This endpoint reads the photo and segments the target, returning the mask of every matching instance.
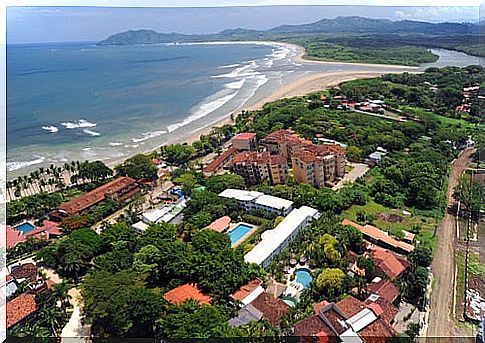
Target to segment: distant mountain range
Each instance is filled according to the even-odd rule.
[[[332,19],[323,19],[313,23],[298,25],[283,25],[264,31],[239,28],[225,30],[215,34],[199,35],[195,34],[163,33],[145,29],[128,31],[115,34],[97,44],[102,45],[116,45],[149,44],[176,42],[219,40],[275,39],[293,36],[324,34],[413,34],[446,36],[447,35],[463,35],[478,34],[481,25],[466,23],[433,23],[409,20],[395,21],[384,19],[374,19],[355,16],[353,17],[339,17]]]

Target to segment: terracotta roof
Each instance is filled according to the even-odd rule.
[[[396,286],[391,282],[388,280],[383,279],[378,282],[373,282],[369,284],[367,288],[370,293],[376,294],[390,302],[394,302],[397,297],[398,297],[400,293]]]
[[[383,342],[387,339],[395,336],[396,332],[390,324],[381,318],[379,318],[373,322],[357,333],[365,342]]]
[[[6,305],[6,327],[9,328],[18,323],[33,313],[38,309],[34,294],[24,293],[10,301]]]
[[[103,185],[79,197],[69,201],[61,204],[58,208],[64,211],[71,215],[79,213],[95,204],[100,202],[104,200],[106,196],[114,195],[122,190],[127,187],[137,182],[129,177],[120,177]]]
[[[7,249],[15,247],[18,244],[26,240],[26,236],[19,231],[16,230],[7,225],[6,230],[6,247]]]
[[[231,218],[228,216],[224,216],[222,217],[217,219],[210,224],[207,228],[221,233],[228,228],[231,222]]]
[[[375,265],[387,275],[391,278],[396,278],[400,276],[411,264],[405,259],[388,250],[377,247],[373,247],[371,251],[371,257],[373,260]]]
[[[363,225],[358,224],[346,219],[345,218],[342,222],[343,225],[348,225],[352,226],[358,230],[362,232],[362,234],[392,247],[396,248],[408,253],[412,252],[414,250],[414,246],[404,242],[398,240],[390,236],[383,231],[373,226],[369,225],[361,226]]]
[[[377,299],[373,300],[372,301],[369,297],[364,303],[368,306],[373,303],[378,304],[383,311],[382,315],[381,316],[384,320],[390,323],[394,318],[398,312],[398,310],[396,306],[395,306],[390,302],[384,298],[382,297],[378,297]]]
[[[208,173],[212,173],[221,168],[224,163],[236,152],[236,148],[230,147],[229,149],[225,151],[217,157],[203,169],[203,172]]]
[[[20,266],[12,267],[10,274],[13,277],[18,280],[19,279],[29,279],[30,281],[34,281],[37,277],[37,267],[32,263],[25,263]]]
[[[320,310],[321,309],[329,304],[330,303],[325,300],[321,301],[323,302],[315,303],[313,306],[313,310],[314,314],[318,314]]]
[[[280,299],[279,298],[275,298],[267,293],[263,292],[251,303],[254,307],[263,313],[263,318],[267,319],[273,326],[279,327],[281,318],[289,312],[289,306]]]
[[[163,295],[164,299],[173,304],[178,304],[183,302],[189,299],[197,300],[200,304],[210,304],[212,300],[210,296],[203,294],[198,288],[196,284],[184,284],[169,291]]]
[[[336,306],[349,318],[360,312],[362,310],[366,308],[365,304],[351,295],[350,295],[336,303]]]
[[[243,132],[245,133],[240,133],[233,137],[232,140],[247,140],[252,139],[256,137],[256,135],[255,133]]]
[[[246,298],[246,297],[260,286],[262,282],[260,279],[256,278],[243,285],[229,296],[236,301],[241,301]]]
[[[318,334],[322,332],[327,336],[336,336],[333,332],[318,315],[314,315],[303,319],[294,324],[294,330],[293,334],[296,336],[313,336]],[[309,342],[313,342],[311,339]]]

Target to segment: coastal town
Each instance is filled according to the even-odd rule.
[[[438,315],[448,330],[460,330],[458,320],[475,329],[485,313],[484,265],[480,255],[483,202],[479,190],[483,188],[483,116],[479,109],[484,100],[479,79],[484,75],[483,67],[433,69],[422,74],[387,75],[377,78],[351,81],[305,96],[279,100],[254,111],[242,111],[232,124],[217,127],[192,144],[175,144],[129,158],[112,169],[98,161],[74,162],[35,171],[30,176],[9,181],[5,195],[7,200],[6,255],[2,290],[6,298],[7,331],[10,336],[71,337],[158,337],[162,338],[299,336],[305,341],[382,342],[397,337],[436,335]],[[439,308],[436,292],[453,292],[453,308]],[[451,258],[453,280],[446,280],[438,271]],[[461,88],[458,94],[443,91],[451,82]],[[457,252],[441,249],[447,238]],[[458,236],[454,239],[454,222],[460,222]],[[451,289],[441,283],[452,282]]]

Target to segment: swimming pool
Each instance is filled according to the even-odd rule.
[[[21,232],[25,234],[26,233],[35,229],[35,226],[27,222],[25,222],[19,225],[14,227],[14,229]]]
[[[234,229],[226,233],[229,235],[231,242],[232,246],[236,243],[244,236],[250,231],[251,231],[253,227],[249,225],[245,224],[238,224]]]
[[[303,285],[304,288],[308,288],[312,280],[312,276],[310,271],[309,270],[305,268],[300,268],[302,269],[298,269],[294,272],[296,279],[297,282]]]

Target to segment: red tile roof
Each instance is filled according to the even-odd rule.
[[[383,279],[378,282],[373,282],[369,284],[367,288],[370,293],[376,294],[390,302],[393,303],[400,294],[399,290],[397,288],[393,283],[388,280]]]
[[[395,306],[390,302],[382,297],[378,297],[378,299],[373,301],[368,298],[364,303],[368,306],[373,303],[378,304],[383,311],[382,315],[381,316],[383,319],[389,323],[392,322],[392,321],[398,312],[398,310],[396,306]]]
[[[18,244],[26,240],[26,236],[19,231],[16,230],[7,225],[6,230],[6,247],[7,249],[15,247]]]
[[[236,148],[230,147],[229,149],[225,151],[217,157],[203,169],[204,174],[205,173],[212,173],[216,171],[223,166],[223,164],[227,162],[232,155],[236,152]]]
[[[377,241],[408,253],[412,252],[414,250],[414,246],[404,242],[398,240],[390,236],[385,232],[373,226],[369,225],[361,226],[363,225],[358,224],[346,219],[345,218],[342,222],[343,225],[348,225],[352,226],[358,230],[361,231],[364,236],[367,236]]]
[[[12,267],[10,274],[13,277],[18,280],[19,279],[27,279],[31,281],[34,281],[37,277],[37,267],[32,263],[26,263],[19,266]]]
[[[256,137],[256,135],[255,133],[243,132],[245,133],[240,133],[233,137],[232,140],[248,140],[252,139]]]
[[[262,152],[250,151],[244,151],[246,152],[241,152],[237,154],[233,157],[232,164],[269,164],[273,165],[278,164],[286,164],[287,162],[286,158],[281,155],[270,155],[270,153],[266,151]]]
[[[366,308],[365,304],[351,295],[350,295],[335,304],[346,316],[350,318],[351,317],[358,313],[362,310]]]
[[[276,298],[265,292],[263,292],[251,303],[254,307],[263,313],[263,318],[267,319],[273,326],[279,327],[281,318],[289,312],[289,306],[280,299]]]
[[[296,336],[312,336],[317,335],[320,333],[325,334],[325,336],[336,336],[333,332],[318,315],[314,315],[303,319],[294,324],[294,330],[293,334]],[[310,338],[309,342],[314,342]]]
[[[184,284],[169,291],[163,295],[164,299],[173,304],[178,304],[183,302],[189,299],[197,300],[200,304],[210,304],[212,300],[210,296],[203,294],[198,288],[196,284]]]
[[[228,216],[224,216],[222,217],[217,219],[210,224],[207,228],[221,233],[226,230],[229,226],[231,222],[231,218]]]
[[[38,307],[35,298],[35,294],[24,293],[10,301],[6,305],[6,327],[9,328],[18,323],[30,315],[37,311]]]
[[[374,262],[375,266],[391,278],[397,278],[411,265],[407,260],[388,250],[377,247],[373,247],[371,251],[371,257]]]
[[[394,337],[397,334],[393,327],[386,321],[380,318],[379,318],[363,329],[357,333],[366,343],[369,342],[375,343],[376,342],[386,342],[390,338]]]
[[[329,304],[330,303],[325,300],[321,301],[323,302],[315,303],[313,306],[313,311],[315,315],[319,313],[320,309],[321,309]]]
[[[230,295],[231,298],[237,301],[241,301],[244,299],[255,290],[263,283],[260,279],[256,278],[243,285]]]
[[[129,177],[120,177],[103,185],[79,197],[69,201],[61,204],[58,208],[71,215],[79,213],[87,209],[95,204],[100,202],[104,200],[106,196],[111,196],[136,183],[136,181]]]

